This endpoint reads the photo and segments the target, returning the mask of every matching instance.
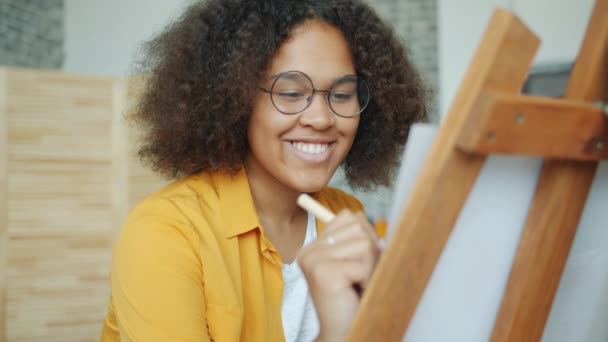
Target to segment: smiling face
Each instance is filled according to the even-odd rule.
[[[326,186],[339,165],[347,154],[354,140],[359,122],[359,116],[345,118],[334,114],[325,99],[325,92],[315,93],[311,103],[304,111],[293,115],[286,115],[277,110],[273,104],[270,94],[260,91],[254,101],[248,132],[250,150],[246,162],[246,167],[249,173],[263,175],[274,180],[279,185],[298,192],[315,192]],[[309,21],[293,29],[291,36],[279,49],[272,60],[267,74],[268,78],[259,83],[262,88],[270,89],[276,75],[289,71],[300,71],[308,76],[316,89],[329,89],[336,80],[348,75],[356,74],[349,47],[341,31],[330,25],[317,21]]]

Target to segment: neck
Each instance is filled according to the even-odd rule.
[[[279,227],[288,227],[301,216],[307,213],[296,204],[299,192],[284,185],[271,175],[262,167],[255,160],[249,159],[246,164],[247,175],[255,207],[262,224],[268,227],[264,228]]]

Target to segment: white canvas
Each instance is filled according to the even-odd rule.
[[[427,342],[443,341],[484,342],[489,340],[527,213],[535,188],[542,160],[537,158],[498,156],[491,156],[487,160],[468,198],[431,278],[404,339],[409,342]],[[603,162],[595,180],[549,320],[543,341],[547,342],[576,341],[608,341],[608,330],[605,326],[608,318],[608,248],[602,248],[608,241],[608,165]],[[430,125],[417,125],[413,129],[404,156],[396,187],[394,206],[390,211],[388,237],[395,231],[394,223],[404,205],[438,128]]]

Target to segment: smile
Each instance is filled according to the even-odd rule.
[[[305,141],[287,141],[289,148],[295,156],[301,160],[306,162],[315,164],[327,162],[331,158],[332,152],[336,143],[335,141]]]
[[[291,144],[295,149],[301,152],[311,154],[320,154],[325,152],[329,148],[329,144],[327,143],[312,143],[296,142],[292,141]]]

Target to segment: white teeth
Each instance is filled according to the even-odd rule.
[[[313,154],[319,154],[325,152],[328,148],[329,144],[315,144],[311,143],[295,142],[290,143],[299,151],[306,153]]]

